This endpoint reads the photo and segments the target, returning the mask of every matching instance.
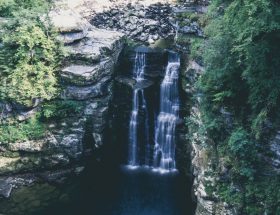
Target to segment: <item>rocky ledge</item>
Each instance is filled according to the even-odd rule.
[[[183,20],[185,24],[180,26],[176,16],[181,13],[191,12],[198,13],[203,13],[205,9],[201,9],[201,7],[191,7],[188,5],[177,5],[169,1],[161,2],[154,4],[145,5],[145,1],[138,1],[140,2],[124,4],[116,6],[114,5],[107,9],[94,15],[91,22],[96,27],[109,30],[115,30],[123,33],[133,40],[139,42],[150,44],[152,44],[159,39],[165,39],[170,37],[174,37],[178,33],[195,35],[199,36],[203,36],[203,32],[196,21],[192,21],[188,19]]]

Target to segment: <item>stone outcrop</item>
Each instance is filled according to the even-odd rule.
[[[58,37],[65,45],[67,56],[63,61],[63,67],[59,73],[62,91],[60,97],[56,100],[78,102],[79,106],[79,111],[68,116],[54,121],[46,122],[47,131],[45,138],[37,140],[22,141],[14,143],[0,143],[0,174],[2,175],[41,171],[60,167],[67,168],[81,160],[87,152],[103,144],[104,134],[104,130],[107,124],[109,106],[112,94],[112,77],[119,55],[122,50],[124,43],[124,34],[117,32],[98,29],[94,27],[85,19],[79,14],[69,8],[56,6],[54,10],[48,14],[53,25],[60,33]],[[40,110],[40,102],[36,102],[33,108],[22,109],[6,103],[0,103],[0,113],[1,119],[7,118],[13,115],[18,115],[17,120],[24,121],[35,114]],[[0,195],[7,197],[10,195],[11,189],[10,183],[6,181],[0,181]],[[86,145],[84,140],[85,136],[90,137],[91,144]]]

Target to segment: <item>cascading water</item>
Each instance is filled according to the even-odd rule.
[[[160,111],[155,124],[155,132],[154,137],[155,143],[153,147],[150,140],[149,115],[147,104],[145,99],[144,90],[140,88],[135,88],[133,92],[133,100],[132,109],[129,127],[129,150],[128,163],[129,167],[134,168],[143,165],[151,168],[156,171],[167,172],[176,170],[175,155],[175,137],[176,123],[179,118],[179,102],[178,81],[180,62],[179,55],[173,52],[169,52],[168,64],[165,71],[165,76],[160,87]],[[143,52],[137,52],[134,61],[133,76],[138,84],[142,82],[147,81],[144,77],[146,62],[146,54]]]
[[[139,165],[138,150],[138,126],[139,122],[138,122],[140,106],[143,108],[147,116],[147,108],[143,89],[136,88],[133,92],[133,102],[131,115],[129,127],[129,153],[128,162],[129,166],[133,167],[134,168],[138,166]],[[133,78],[138,82],[140,82],[144,80],[144,75],[146,63],[146,54],[141,52],[136,52],[135,61],[134,59]],[[148,122],[146,119],[145,126],[145,131],[149,130],[148,129]],[[144,134],[147,135],[149,134]]]
[[[158,116],[156,125],[155,134],[154,164],[153,165],[154,168],[162,172],[167,172],[171,171],[176,170],[175,155],[175,133],[176,123],[179,118],[179,103],[178,80],[178,76],[180,64],[180,60],[178,54],[169,52],[168,64],[165,72],[165,76],[163,81],[161,85],[160,94],[160,112]]]

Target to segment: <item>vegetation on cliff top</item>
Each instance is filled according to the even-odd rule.
[[[280,35],[280,2],[276,0],[229,0],[225,1],[215,0],[209,13],[210,22],[206,28],[206,34],[208,38],[203,45],[203,59],[206,69],[198,84],[199,90],[203,93],[202,102],[202,117],[208,136],[214,139],[206,145],[216,148],[226,167],[229,172],[222,172],[217,165],[215,174],[219,179],[213,189],[226,202],[238,208],[240,214],[256,214],[280,214],[280,198],[279,194],[280,186],[279,174],[275,173],[265,158],[271,156],[269,143],[274,130],[279,129],[280,117],[279,113],[280,99],[280,75],[279,71],[280,63],[280,51],[279,47]],[[200,51],[199,45],[195,44],[194,49]]]
[[[49,5],[48,1],[38,0],[34,1],[26,0],[22,1],[16,0],[1,0],[0,5],[0,13],[2,17],[4,16],[7,21],[4,26],[4,30],[1,35],[1,40],[2,46],[0,50],[0,76],[1,80],[0,87],[0,100],[16,102],[30,107],[36,98],[48,100],[54,97],[57,92],[57,84],[56,71],[60,61],[60,47],[55,38],[56,35],[49,24],[47,16],[42,14],[47,11]]]
[[[37,99],[47,101],[54,98],[58,93],[59,89],[56,72],[60,65],[61,57],[61,45],[56,39],[56,32],[54,32],[46,14],[51,6],[51,2],[42,0],[0,0],[0,27],[1,25],[0,35],[0,102],[8,102],[27,107],[31,107],[35,104]],[[38,113],[30,119],[19,123],[17,119],[9,118],[0,122],[0,143],[14,142],[42,138],[46,132],[46,127],[42,121],[42,113]]]

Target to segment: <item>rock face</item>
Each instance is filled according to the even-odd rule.
[[[82,101],[84,108],[82,116],[80,120],[91,122],[89,127],[93,127],[92,136],[93,134],[93,140],[97,145],[102,144],[99,139],[103,139],[103,129],[106,123],[106,118],[111,95],[112,76],[114,71],[114,67],[117,61],[124,44],[124,35],[118,32],[103,30],[95,28],[88,22],[79,15],[72,11],[62,9],[52,12],[50,16],[53,21],[54,26],[59,29],[61,33],[61,37],[66,45],[69,55],[64,62],[65,66],[61,71],[60,75],[64,84],[64,90],[62,91],[61,98],[67,100],[73,100]],[[67,136],[64,136],[59,144],[61,144],[65,147],[71,148],[71,143],[76,143],[73,152],[80,151],[81,147],[79,143],[82,142],[83,135],[78,134],[85,132],[85,124],[81,129],[76,129]],[[69,38],[73,38],[72,43]],[[72,154],[71,149],[68,154]],[[62,25],[67,22],[66,26]],[[69,22],[67,21],[69,17]]]
[[[207,184],[214,184],[215,178],[211,177],[206,173],[215,172],[212,168],[217,161],[215,158],[215,149],[209,148],[204,147],[206,143],[210,141],[206,133],[202,134],[195,129],[189,128],[189,131],[192,137],[191,139],[192,155],[192,165],[193,169],[194,181],[193,187],[194,193],[197,199],[197,204],[196,215],[207,215],[211,214],[218,215],[232,215],[236,214],[234,210],[225,203],[220,201],[217,196],[213,196],[206,191]],[[193,88],[194,84],[200,75],[205,69],[195,61],[190,61],[189,65],[184,74],[183,87],[186,92],[190,94],[196,94],[194,87]],[[197,126],[201,126],[203,122],[202,123],[201,115],[199,107],[200,103],[199,95],[197,95],[193,104],[190,111],[190,118]],[[223,161],[218,161],[221,166]]]
[[[53,25],[60,33],[59,38],[65,45],[67,56],[63,62],[64,66],[59,74],[61,82],[62,92],[60,96],[57,100],[77,102],[80,107],[79,111],[64,118],[46,123],[47,133],[45,139],[24,141],[13,143],[0,143],[0,175],[23,173],[27,172],[42,171],[59,167],[67,168],[81,160],[88,151],[103,144],[104,134],[104,130],[107,124],[108,109],[111,99],[111,94],[112,76],[114,72],[114,68],[124,44],[124,34],[117,32],[98,29],[94,27],[85,19],[74,11],[68,8],[56,6],[54,10],[48,14]],[[17,120],[24,121],[41,109],[37,101],[33,108],[29,109],[22,109]],[[4,103],[0,103],[1,119],[6,118],[15,113],[12,105]],[[11,186],[5,182],[0,181],[0,195],[8,197],[11,191]],[[85,138],[90,138],[87,145],[84,140]]]

